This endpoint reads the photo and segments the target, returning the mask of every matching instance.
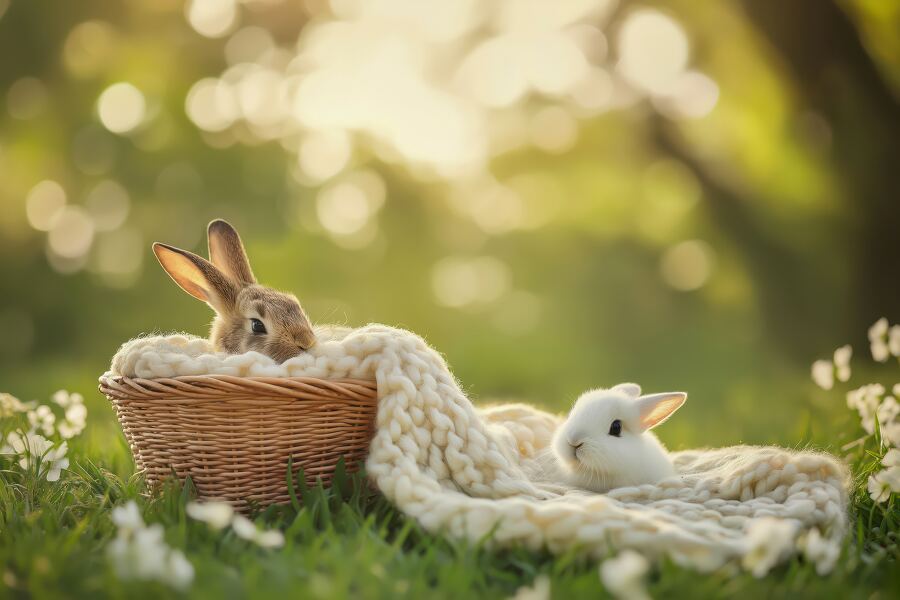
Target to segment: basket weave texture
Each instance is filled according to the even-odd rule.
[[[307,485],[315,485],[318,478],[328,487],[338,461],[343,456],[348,473],[356,469],[359,462],[365,459],[374,430],[377,398],[375,381],[356,379],[328,380],[306,377],[239,377],[223,375],[204,375],[149,379],[101,376],[99,389],[111,401],[136,463],[152,487],[175,474],[180,479],[190,476],[201,500],[217,499],[227,501],[240,510],[290,501],[286,479],[289,458],[295,471],[303,469]]]

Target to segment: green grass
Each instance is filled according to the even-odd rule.
[[[72,465],[60,481],[52,484],[0,457],[0,596],[18,598],[154,598],[179,594],[159,582],[119,581],[106,560],[105,548],[117,531],[111,519],[111,508],[135,498],[147,522],[163,524],[168,545],[183,550],[197,571],[188,595],[199,598],[279,598],[285,596],[311,598],[417,598],[508,597],[543,573],[551,579],[552,597],[609,597],[601,584],[596,564],[573,554],[557,556],[520,549],[491,549],[488,539],[476,544],[449,541],[426,532],[397,511],[366,484],[363,475],[344,476],[332,490],[296,488],[297,501],[288,506],[271,507],[254,515],[259,523],[285,531],[285,547],[267,551],[237,537],[230,529],[218,532],[185,516],[184,507],[193,493],[192,485],[171,485],[149,497],[140,478],[132,474],[124,442],[119,438],[104,466],[93,462],[78,439],[70,453]],[[868,474],[878,467],[877,441],[872,437],[849,456],[855,476],[851,502],[851,527],[838,568],[825,578],[817,575],[813,567],[797,557],[761,580],[729,568],[706,576],[666,563],[656,566],[647,581],[652,597],[718,598],[739,597],[892,598],[900,592],[900,512],[896,496],[886,505],[873,505],[865,489]]]

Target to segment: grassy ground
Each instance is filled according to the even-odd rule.
[[[144,497],[142,481],[132,473],[125,443],[118,437],[118,447],[104,466],[93,463],[78,439],[70,452],[72,465],[59,482],[51,482],[0,458],[0,567],[2,574],[0,596],[46,598],[147,598],[179,594],[161,583],[119,580],[107,560],[106,547],[116,533],[110,509],[135,498],[147,523],[162,523],[168,545],[183,550],[197,571],[189,595],[200,598],[262,598],[291,596],[320,598],[443,597],[508,597],[543,574],[550,579],[552,597],[606,597],[596,565],[574,555],[555,557],[522,549],[490,550],[487,544],[461,544],[425,533],[362,483],[360,475],[343,478],[338,490],[298,489],[298,503],[257,513],[256,522],[285,531],[285,547],[267,551],[237,537],[230,529],[220,533],[186,516],[184,508],[192,493],[191,485],[173,486],[152,497]],[[850,456],[856,479],[851,504],[851,528],[838,567],[827,577],[819,577],[812,566],[796,558],[759,580],[731,569],[704,576],[664,563],[650,573],[647,588],[653,597],[719,598],[735,597],[896,598],[900,590],[900,509],[895,495],[888,504],[874,505],[865,490],[867,475],[878,466],[877,443],[873,439],[855,448]]]

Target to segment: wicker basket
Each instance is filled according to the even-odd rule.
[[[349,472],[365,459],[373,433],[377,400],[375,381],[350,379],[326,380],[305,377],[283,378],[204,375],[154,379],[100,378],[100,390],[112,403],[136,463],[152,487],[175,474],[181,479],[190,476],[201,499],[224,499],[240,510],[290,501],[286,480],[288,460],[292,457],[295,470],[302,468],[308,485],[314,485],[319,477],[327,487],[341,455]]]

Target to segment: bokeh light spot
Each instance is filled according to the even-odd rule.
[[[35,185],[29,192],[26,198],[26,216],[29,223],[33,228],[42,231],[49,231],[53,226],[55,220],[65,207],[67,200],[66,192],[59,183],[51,180],[44,180]]]
[[[88,21],[75,26],[69,33],[65,41],[63,49],[63,62],[67,70],[77,77],[89,77],[102,71],[109,63],[109,59],[115,50],[116,41],[115,31],[110,24],[100,21]]]
[[[71,258],[62,256],[56,253],[48,243],[45,252],[48,263],[55,272],[66,275],[70,275],[79,272],[86,266],[88,259],[87,253]]]
[[[514,49],[503,40],[494,38],[485,42],[471,52],[461,64],[457,77],[459,84],[466,89],[473,98],[485,106],[497,108],[511,105],[521,99],[529,88],[525,74],[516,60]]]
[[[350,159],[352,151],[352,145],[349,135],[345,132],[337,130],[314,132],[304,138],[300,145],[298,156],[299,165],[303,172],[312,179],[321,181],[332,177],[344,169]]]
[[[660,264],[660,269],[663,280],[673,288],[680,291],[690,291],[698,289],[706,283],[712,271],[714,254],[712,248],[706,243],[700,240],[689,240],[677,244],[668,249],[663,255]]]
[[[146,101],[140,90],[130,83],[121,82],[112,85],[103,91],[97,102],[97,111],[101,122],[109,131],[120,134],[129,132],[137,127],[143,121],[146,111]]]
[[[85,204],[97,231],[109,231],[119,228],[125,221],[128,215],[130,207],[130,201],[128,193],[122,185],[112,180],[104,180],[97,184],[88,195]]]
[[[470,305],[485,304],[496,301],[508,291],[511,283],[511,273],[509,267],[502,261],[492,256],[483,256],[471,260],[457,257],[448,257],[435,264],[432,270],[432,290],[437,301],[442,305],[454,308],[462,308]]]
[[[53,219],[52,226],[48,235],[48,242],[50,250],[56,255],[65,259],[76,259],[84,256],[90,248],[94,235],[94,226],[89,214],[80,206],[67,205]]]
[[[719,96],[719,89],[714,80],[702,73],[695,71],[686,71],[679,76],[665,93],[654,100],[654,104],[660,111],[673,117],[698,119],[708,115],[716,106]]]
[[[225,82],[215,78],[205,78],[195,83],[187,94],[185,105],[186,114],[197,126],[204,130],[214,132],[223,131],[233,124],[238,112],[236,100],[230,86]]]
[[[572,100],[581,108],[594,111],[606,109],[610,106],[613,95],[613,84],[609,73],[601,68],[593,68],[586,75],[570,92]]]
[[[232,31],[238,20],[238,10],[235,0],[190,0],[186,6],[186,16],[190,24],[197,32],[206,37],[215,38],[221,37]]]
[[[668,15],[652,9],[639,9],[628,15],[621,27],[618,37],[618,46],[619,60],[617,67],[621,74],[632,84],[639,88],[652,93],[665,92],[673,83],[685,68],[688,62],[689,48],[687,36],[681,26]]]
[[[489,176],[457,185],[448,197],[451,205],[458,213],[469,218],[485,232],[494,235],[507,233],[522,226],[525,216],[525,210],[522,199],[516,190],[501,184]]]
[[[348,236],[359,232],[365,227],[374,212],[374,207],[370,202],[364,189],[356,183],[351,181],[342,181],[319,191],[316,203],[317,215],[323,227],[332,233],[341,236]]]
[[[283,77],[276,71],[264,68],[254,68],[235,85],[237,103],[244,118],[253,125],[265,127],[274,125],[282,121],[287,113],[287,99],[284,94]]]
[[[14,118],[24,120],[36,117],[44,110],[48,102],[49,95],[45,84],[35,77],[24,77],[14,82],[10,87],[7,94],[7,104],[10,115]]]

